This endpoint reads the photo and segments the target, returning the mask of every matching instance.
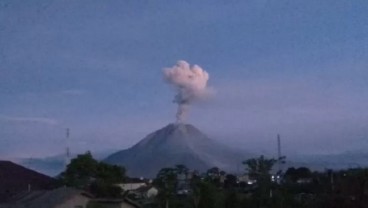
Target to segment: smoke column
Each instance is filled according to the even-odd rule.
[[[195,101],[201,100],[205,98],[209,95],[209,91],[207,87],[207,82],[209,78],[209,74],[207,72],[197,65],[190,66],[188,62],[182,60],[178,61],[176,65],[170,68],[164,68],[163,72],[164,74],[164,78],[169,84],[173,85],[177,92],[173,101],[173,102],[178,104],[178,107],[176,116],[177,122],[182,122],[187,114],[190,104]]]

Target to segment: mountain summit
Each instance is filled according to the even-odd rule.
[[[147,136],[137,144],[128,149],[119,151],[107,157],[104,161],[113,164],[125,166],[129,176],[140,176],[151,177],[155,176],[160,169],[166,167],[172,167],[178,164],[185,164],[188,168],[200,171],[204,171],[212,167],[218,167],[226,171],[236,171],[241,162],[246,158],[228,147],[210,139],[195,127],[193,125],[177,123],[178,124],[170,124],[163,128],[152,133]]]

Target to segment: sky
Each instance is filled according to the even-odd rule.
[[[192,105],[186,122],[194,125],[211,138],[246,151],[276,153],[276,134],[281,135],[284,154],[328,154],[349,151],[368,151],[368,12],[368,2],[364,0],[260,0],[148,1],[126,0],[122,1],[22,0],[0,0],[0,158],[17,157],[39,157],[58,154],[65,151],[66,145],[70,146],[72,152],[115,150],[128,148],[150,133],[174,121],[177,105],[173,102],[175,90],[163,80],[162,68],[171,67],[180,59],[198,65],[210,74],[208,84],[214,92],[210,99]],[[70,128],[70,140],[65,140],[65,128]]]

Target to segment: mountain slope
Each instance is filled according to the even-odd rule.
[[[203,171],[215,166],[227,171],[236,171],[241,162],[245,159],[244,155],[238,153],[229,148],[210,139],[196,128],[189,124],[169,124],[169,125],[148,135],[142,140],[131,148],[114,153],[106,158],[104,162],[125,166],[129,176],[140,176],[151,177],[155,176],[160,169],[166,167],[172,167],[178,164],[183,164],[192,169]]]

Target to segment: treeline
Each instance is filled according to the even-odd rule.
[[[240,208],[244,207],[255,208],[292,208],[296,207],[307,208],[346,208],[351,207],[358,208],[368,207],[368,168],[357,168],[337,171],[327,170],[323,172],[312,172],[307,167],[290,168],[283,172],[279,172],[275,175],[271,175],[271,171],[278,160],[261,157],[249,159],[243,162],[244,168],[244,175],[240,177],[226,172],[215,167],[208,170],[204,173],[190,170],[185,165],[178,165],[161,169],[152,183],[159,191],[154,200],[144,206],[146,207],[181,208]],[[99,197],[122,197],[122,190],[114,184],[123,183],[128,178],[123,167],[108,164],[96,161],[89,152],[72,160],[60,177],[61,182],[66,185],[84,189]],[[283,162],[284,158],[279,158],[279,162]]]

